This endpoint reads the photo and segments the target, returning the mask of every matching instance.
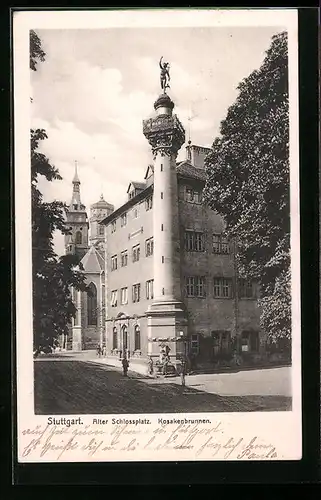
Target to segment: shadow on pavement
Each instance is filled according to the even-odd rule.
[[[191,412],[239,412],[268,411],[289,411],[291,407],[291,398],[280,396],[221,396],[178,384],[169,382],[165,384],[148,384],[135,376],[123,377],[121,373],[105,366],[97,365],[67,359],[59,363],[38,360],[34,365],[35,379],[34,383],[35,403],[35,413],[44,415],[59,414],[65,415],[78,414],[116,414],[129,413],[136,414]]]

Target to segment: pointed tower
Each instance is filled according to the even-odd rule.
[[[69,229],[71,234],[65,236],[65,250],[66,254],[70,253],[79,256],[80,260],[84,256],[88,249],[88,222],[86,210],[86,207],[82,204],[80,194],[80,182],[77,169],[77,162],[75,162],[75,172],[73,180],[73,188],[71,201],[66,213],[66,224]]]
[[[103,219],[110,215],[114,210],[114,206],[110,204],[104,200],[103,194],[101,194],[100,200],[90,206],[90,235],[89,242],[90,240],[90,245],[94,245],[98,250],[102,250],[105,242],[104,233],[105,226],[100,223]]]

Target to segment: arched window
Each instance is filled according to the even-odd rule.
[[[135,327],[135,350],[140,350],[141,348],[140,328],[137,324]]]
[[[81,244],[82,242],[82,235],[80,231],[77,231],[75,237],[75,243],[77,244]]]
[[[117,330],[117,329],[115,326],[113,329],[113,349],[117,349],[118,345]]]
[[[123,349],[124,351],[128,349],[128,332],[126,324],[125,326],[124,324],[122,328],[123,340]]]
[[[94,283],[90,283],[89,288],[89,290],[87,294],[87,305],[88,321],[88,325],[91,326],[97,326],[97,289]]]

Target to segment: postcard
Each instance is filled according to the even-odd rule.
[[[298,85],[298,26],[296,9],[148,9],[67,11],[16,11],[13,16],[15,230],[17,426],[18,463],[56,462],[239,461],[299,460],[302,455],[300,280]]]

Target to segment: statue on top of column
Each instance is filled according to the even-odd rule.
[[[164,93],[166,93],[166,88],[170,88],[170,86],[168,82],[170,81],[169,67],[169,63],[167,62],[162,62],[163,58],[163,56],[162,56],[159,63],[161,70],[160,75],[160,79],[161,87]]]

